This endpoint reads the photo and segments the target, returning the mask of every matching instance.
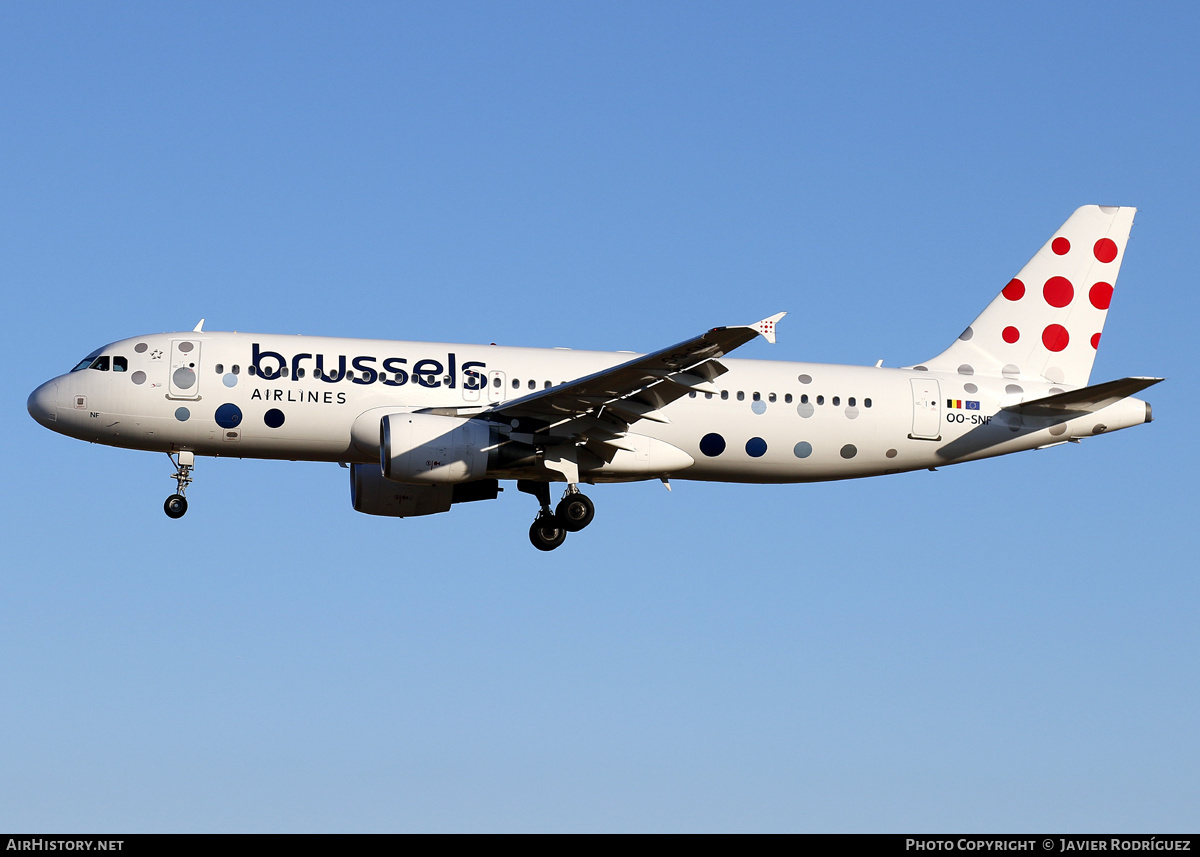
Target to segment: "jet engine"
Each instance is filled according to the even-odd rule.
[[[351,496],[353,508],[359,512],[380,516],[411,517],[447,512],[452,504],[497,498],[500,489],[497,480],[488,479],[462,484],[422,484],[401,483],[384,478],[379,466],[374,464],[352,464],[351,469]]]

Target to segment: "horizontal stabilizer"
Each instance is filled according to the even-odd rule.
[[[1071,413],[1086,413],[1098,411],[1164,380],[1160,378],[1144,377],[1130,377],[1053,395],[1007,407],[1002,410],[1030,416],[1059,416]]]

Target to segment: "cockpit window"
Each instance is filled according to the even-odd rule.
[[[110,365],[110,359],[108,355],[103,355],[94,359],[89,368],[101,371],[109,371]]]
[[[99,355],[101,349],[97,349],[89,354],[78,363],[71,371],[74,372],[83,370],[89,368]]]
[[[114,372],[123,372],[127,371],[127,359],[122,356],[114,356],[112,359],[112,368]]]

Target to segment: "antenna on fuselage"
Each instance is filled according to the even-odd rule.
[[[192,332],[202,332],[202,330],[205,320],[203,317],[194,328]]]

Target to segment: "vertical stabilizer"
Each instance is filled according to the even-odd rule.
[[[1043,378],[1055,383],[1078,387],[1087,385],[1136,209],[1131,207],[1093,206],[1079,208],[946,351],[922,365],[930,369],[1012,377]]]

